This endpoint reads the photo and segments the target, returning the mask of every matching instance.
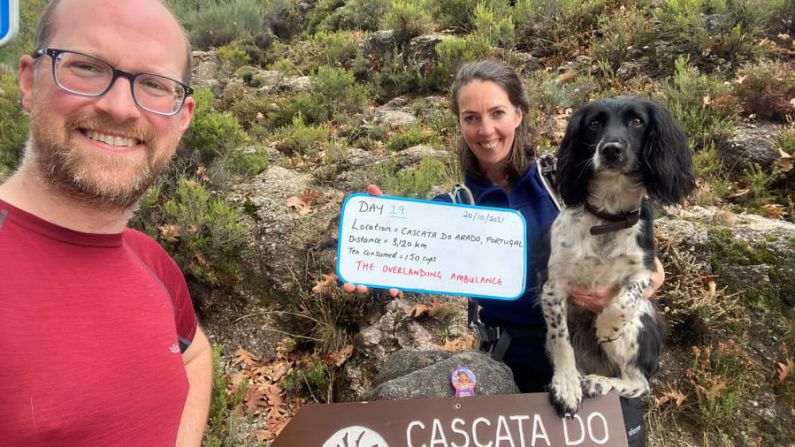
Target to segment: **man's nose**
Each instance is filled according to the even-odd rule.
[[[95,107],[108,115],[117,122],[123,122],[140,117],[141,111],[136,104],[132,95],[131,81],[123,77],[118,77],[108,91],[95,102]]]

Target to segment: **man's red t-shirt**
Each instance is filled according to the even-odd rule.
[[[197,322],[184,278],[176,264],[156,242],[139,232],[128,229],[119,234],[101,235],[76,232],[54,225],[0,200],[0,367],[0,446],[173,446],[189,387],[179,347],[178,336],[188,342],[193,339]]]

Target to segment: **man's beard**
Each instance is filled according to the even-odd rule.
[[[50,182],[56,191],[80,202],[107,209],[128,209],[133,207],[166,166],[173,152],[157,146],[151,131],[147,129],[139,129],[132,125],[116,123],[109,118],[99,116],[71,115],[65,120],[62,139],[48,123],[48,114],[34,110],[31,116],[31,131],[35,165],[41,176]],[[124,154],[117,156],[102,153],[86,154],[86,150],[76,147],[72,132],[77,129],[93,129],[120,132],[141,142],[145,149],[145,159],[143,164],[139,159],[132,160]],[[129,172],[131,163],[140,163],[136,171],[126,179],[120,179],[119,174]]]

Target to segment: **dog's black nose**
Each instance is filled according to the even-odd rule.
[[[624,145],[619,142],[611,142],[603,144],[600,148],[600,155],[605,161],[609,162],[618,161],[621,159],[624,152]]]

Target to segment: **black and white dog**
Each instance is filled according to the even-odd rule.
[[[674,204],[680,203],[694,187],[694,174],[686,135],[659,103],[639,97],[619,97],[599,100],[580,108],[571,118],[557,156],[558,189],[565,204],[542,243],[542,258],[548,258],[547,269],[539,272],[540,300],[547,327],[546,348],[555,372],[549,387],[551,400],[559,414],[575,414],[584,395],[591,397],[615,390],[624,397],[637,397],[649,392],[648,378],[656,372],[663,331],[662,320],[651,301],[642,297],[650,285],[651,274],[656,269],[651,202]],[[614,285],[619,295],[597,316],[569,303],[570,290],[577,285],[587,287]]]

